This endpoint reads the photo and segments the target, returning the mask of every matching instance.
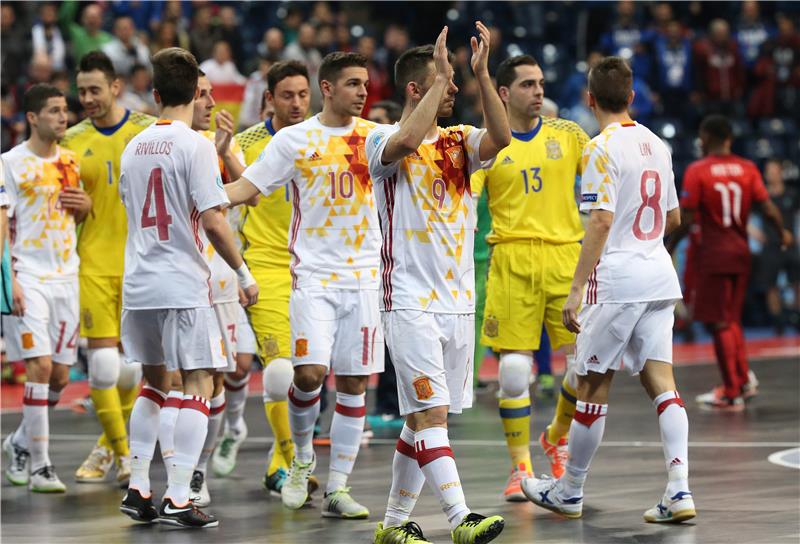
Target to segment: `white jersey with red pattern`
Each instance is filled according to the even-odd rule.
[[[322,124],[318,115],[298,124],[281,129],[271,140],[257,161],[246,169],[242,175],[267,196],[289,182],[292,190],[292,217],[289,235],[289,251],[292,255],[291,270],[294,288],[377,289],[381,238],[372,182],[369,175],[364,145],[367,133],[375,124],[360,118],[354,118],[350,125],[343,127],[329,127]]]
[[[367,154],[372,178],[375,184],[383,235],[381,310],[419,310],[440,313],[475,313],[475,297],[473,250],[475,223],[474,204],[470,188],[470,176],[476,170],[490,165],[491,161],[482,164],[479,158],[480,143],[486,131],[463,125],[439,129],[436,139],[425,140],[416,152],[395,163],[383,164],[381,158],[388,138],[399,130],[399,124],[377,126],[367,137]]]
[[[580,207],[581,211],[606,210],[614,213],[610,231],[601,257],[587,284],[585,304],[640,302],[681,299],[681,291],[675,269],[663,243],[667,212],[678,207],[671,156],[665,144],[647,128],[637,123],[613,123],[591,140],[584,149]]]
[[[161,120],[136,135],[126,147],[121,159],[120,194],[127,213],[128,224],[123,285],[123,309],[199,308],[210,306],[210,271],[203,254],[204,249],[200,235],[200,215],[208,209],[229,204],[223,187],[214,145],[182,122]]]

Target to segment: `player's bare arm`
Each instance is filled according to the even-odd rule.
[[[673,232],[680,227],[681,223],[681,215],[680,208],[675,208],[668,211],[666,215],[665,235],[668,235]]]
[[[590,275],[594,269],[601,256],[609,234],[615,213],[605,210],[592,210],[590,215],[575,272],[568,297],[562,312],[563,322],[567,329],[575,333],[580,333],[580,324],[577,319],[578,311],[586,284]]]
[[[205,210],[201,215],[201,222],[209,240],[215,249],[223,259],[237,274],[240,286],[244,292],[244,297],[247,306],[254,304],[258,297],[258,287],[238,251],[229,225],[219,206]]]
[[[667,250],[671,255],[677,247],[679,243],[690,231],[695,219],[695,210],[686,208],[680,209],[680,220],[679,225],[675,229],[671,231],[667,228],[666,232],[669,236],[665,243]],[[667,227],[669,227],[669,215],[668,218],[668,222]]]
[[[400,160],[416,151],[423,141],[426,135],[435,125],[437,112],[445,92],[452,81],[454,72],[448,58],[446,43],[448,28],[446,25],[439,34],[434,47],[434,57],[435,78],[433,84],[428,90],[408,117],[400,121],[400,130],[394,134],[388,139],[381,158],[382,164],[389,164]],[[415,81],[408,84],[417,87],[413,93],[419,93],[418,85]]]
[[[784,227],[783,219],[780,211],[774,203],[768,199],[758,204],[761,212],[766,220],[773,225],[777,232],[781,233],[781,248],[784,250],[788,248],[793,242],[793,236],[791,232]]]
[[[66,187],[60,194],[59,199],[62,207],[72,213],[77,224],[82,223],[91,211],[93,202],[91,198],[83,188],[79,187]]]
[[[238,179],[244,171],[245,167],[238,159],[230,147],[233,140],[235,124],[233,117],[227,110],[220,110],[216,115],[215,146],[218,154],[222,159],[224,165],[231,179]]]
[[[240,177],[238,180],[232,183],[225,185],[225,189],[227,196],[230,201],[230,206],[235,206],[248,203],[259,196],[259,189],[250,181],[244,177]]]
[[[12,276],[12,309],[11,314],[18,317],[23,317],[26,309],[24,293],[22,287],[17,280],[16,275],[12,268],[11,274]]]
[[[479,157],[481,161],[493,159],[499,151],[511,144],[511,133],[507,115],[502,101],[494,88],[488,69],[488,60],[490,44],[490,31],[481,21],[477,21],[476,26],[480,36],[480,40],[473,36],[470,41],[472,49],[471,67],[478,83],[480,98],[484,121],[487,133],[480,142]]]

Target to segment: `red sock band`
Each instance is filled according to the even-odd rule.
[[[161,408],[176,408],[180,409],[183,399],[180,397],[168,396]]]
[[[682,399],[678,396],[668,399],[660,403],[657,408],[657,414],[661,415],[668,406],[675,404],[681,407],[681,408],[685,408],[685,405]]]
[[[335,408],[336,412],[348,417],[358,418],[366,416],[366,406],[364,405],[357,407],[352,407],[336,403]]]
[[[602,417],[605,417],[606,413],[606,405],[595,404],[578,401],[574,415],[574,420],[588,427],[591,427],[593,423]]]
[[[209,415],[210,411],[207,401],[201,397],[197,396],[191,396],[193,397],[183,399],[181,405],[181,409],[191,409],[196,410],[202,413],[207,416]]]
[[[149,399],[160,407],[163,407],[165,400],[163,394],[157,390],[149,386],[144,386],[140,391],[139,396]]]
[[[417,459],[415,448],[411,445],[401,439],[398,439],[396,449],[399,453],[413,459]]]
[[[223,412],[225,408],[226,404],[224,401],[220,406],[214,407],[211,408],[209,412],[210,415],[213,416]]]
[[[307,400],[301,400],[295,397],[294,392],[294,387],[293,385],[289,388],[288,395],[289,399],[295,406],[303,408],[309,407],[311,406],[320,400],[320,394],[311,399]]]
[[[416,443],[416,458],[420,467],[421,468],[433,461],[441,457],[447,456],[454,458],[453,450],[448,446],[444,446],[432,448],[425,448],[424,440]]]

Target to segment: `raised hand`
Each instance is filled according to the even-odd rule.
[[[229,150],[234,131],[234,121],[232,116],[227,110],[220,110],[215,117],[216,122],[215,143],[216,150],[219,155],[223,155]]]
[[[446,43],[448,28],[446,25],[440,33],[435,43],[433,56],[436,75],[444,77],[448,81],[453,78],[454,71],[450,63]]]
[[[470,42],[472,49],[472,57],[470,62],[473,72],[476,76],[488,75],[488,58],[490,46],[490,30],[480,21],[476,21],[476,27],[480,36],[480,41],[475,36],[471,37]]]

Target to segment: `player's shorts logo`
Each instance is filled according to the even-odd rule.
[[[262,338],[262,347],[265,357],[269,358],[273,358],[278,356],[280,351],[277,339],[271,335],[267,335]]]
[[[452,164],[455,169],[462,169],[464,166],[464,161],[463,150],[461,146],[454,146],[447,149],[446,153]]]
[[[592,365],[596,365],[600,363],[600,362],[597,356],[595,355],[593,355],[588,359],[587,364]]]
[[[421,376],[414,379],[412,383],[418,400],[427,400],[431,398],[434,393],[429,378],[425,376]]]
[[[485,319],[483,328],[484,334],[488,337],[496,337],[499,332],[499,323],[497,319],[493,316],[489,316]]]
[[[559,141],[551,138],[547,140],[545,144],[546,150],[546,155],[548,159],[558,160],[562,158],[563,156],[562,150]]]
[[[308,340],[304,338],[297,338],[295,344],[295,357],[303,357],[308,355]]]
[[[87,308],[82,311],[81,318],[85,327],[85,328],[89,329],[93,328],[93,317],[91,311]]]

